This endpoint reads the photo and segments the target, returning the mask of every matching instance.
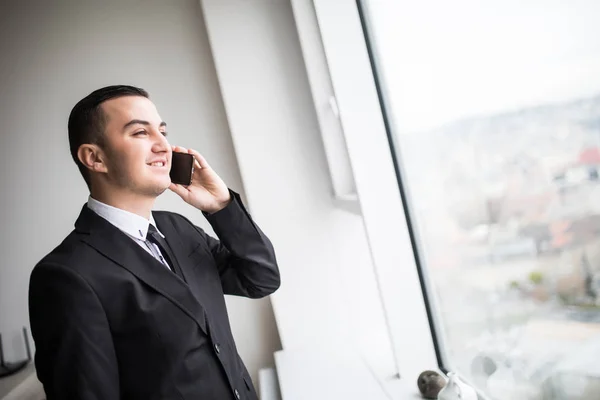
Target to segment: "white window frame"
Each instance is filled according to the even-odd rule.
[[[307,52],[303,42],[303,49],[309,75],[320,74],[320,79],[310,79],[314,99],[315,91],[324,90],[318,87],[318,82],[331,82],[331,90],[335,97],[345,143],[368,239],[396,364],[396,371],[378,377],[387,387],[388,393],[394,393],[394,387],[406,378],[413,386],[419,373],[425,370],[438,368],[438,362],[416,261],[416,256],[411,242],[404,203],[399,189],[398,180],[365,38],[357,4],[355,0],[313,0],[326,62],[313,52]],[[295,16],[302,43],[306,23]],[[292,4],[296,10],[301,2],[304,8],[309,0],[292,0]],[[328,80],[322,76],[328,73]],[[325,137],[329,132],[322,132]],[[321,125],[322,130],[328,127]]]
[[[329,68],[312,0],[290,0],[293,10],[308,77],[315,110],[319,126],[328,165],[334,199],[338,205],[358,214],[359,210],[358,198],[344,133],[344,129],[334,89],[329,72]]]

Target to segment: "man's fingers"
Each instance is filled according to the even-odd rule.
[[[188,149],[187,152],[190,154],[192,154],[198,163],[201,169],[202,168],[210,168],[209,164],[208,163],[204,157],[198,152],[197,151],[192,149]]]
[[[187,153],[188,153],[188,149],[185,148],[181,146],[172,146],[172,150],[176,152]]]
[[[195,166],[198,168],[210,168],[210,166],[206,160],[200,153],[195,150],[186,148],[181,146],[174,146],[174,145],[170,147],[172,147],[172,151],[176,152],[187,153],[193,155],[195,159]]]
[[[181,197],[185,200],[186,196],[187,196],[188,192],[187,188],[182,185],[178,184],[171,183],[169,187],[169,189]]]

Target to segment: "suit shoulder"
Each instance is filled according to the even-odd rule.
[[[193,247],[197,245],[198,241],[205,243],[208,236],[204,231],[204,230],[194,224],[185,216],[175,213],[167,211],[153,211],[154,218],[158,226],[162,233],[168,236],[169,231],[173,234],[180,235],[181,239],[189,241]],[[168,230],[162,229],[168,227]]]
[[[172,224],[177,230],[194,229],[194,224],[187,218],[180,214],[168,211],[153,211],[153,215],[158,225],[164,224],[166,222]]]
[[[73,230],[63,241],[39,261],[34,268],[34,270],[43,266],[54,265],[59,265],[65,267],[73,268],[80,263],[80,261],[86,259],[91,250],[85,243],[81,241],[80,234]]]

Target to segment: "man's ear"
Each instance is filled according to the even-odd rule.
[[[79,160],[85,167],[94,172],[105,173],[107,172],[106,158],[104,153],[101,148],[97,145],[93,144],[84,144],[79,147],[77,154]]]

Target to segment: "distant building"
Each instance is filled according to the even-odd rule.
[[[586,183],[599,181],[600,173],[600,149],[596,148],[588,148],[581,152],[577,160],[554,176],[554,182],[561,187],[568,187]]]

